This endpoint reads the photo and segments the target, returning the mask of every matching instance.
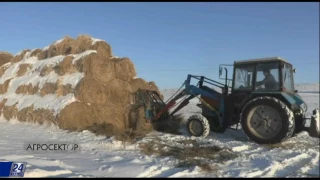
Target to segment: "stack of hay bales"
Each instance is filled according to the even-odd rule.
[[[112,56],[111,47],[107,42],[84,35],[82,35],[74,39],[66,37],[58,41],[43,49],[25,50],[14,56],[6,54],[7,59],[3,60],[0,58],[1,65],[0,70],[0,111],[1,115],[8,120],[15,118],[21,121],[44,123],[45,122],[56,123],[61,129],[76,130],[84,130],[98,124],[105,124],[110,125],[118,130],[150,128],[146,122],[142,107],[135,107],[133,104],[133,95],[139,88],[157,91],[160,95],[160,91],[154,82],[148,82],[141,78],[136,78],[136,71],[133,62],[128,58],[120,58]]]

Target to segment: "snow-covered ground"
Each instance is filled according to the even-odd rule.
[[[177,160],[172,157],[162,157],[148,156],[141,153],[137,144],[133,145],[126,145],[111,138],[107,139],[101,136],[96,136],[88,131],[80,132],[69,132],[50,126],[18,122],[13,120],[8,122],[2,118],[0,120],[0,161],[20,161],[28,163],[27,168],[25,173],[25,177],[284,177],[319,176],[319,139],[309,137],[307,133],[303,132],[287,141],[282,146],[274,147],[261,146],[247,140],[242,131],[227,130],[224,134],[217,134],[211,133],[209,137],[205,138],[194,139],[208,146],[218,146],[227,147],[233,150],[237,157],[222,163],[216,163],[217,171],[213,172],[205,173],[198,167],[181,168],[177,168],[175,164]],[[63,152],[57,153],[33,153],[27,152],[24,148],[25,142],[44,142],[48,143],[53,142],[71,142],[80,144],[81,151],[70,153]],[[179,141],[190,139],[187,135],[174,135],[156,132],[154,132],[141,140],[140,143],[152,141],[155,137],[159,138],[169,146],[179,146]],[[319,107],[319,93],[301,93],[301,96],[306,100],[309,110]],[[192,114],[199,113],[199,109],[194,105],[199,101],[195,98],[189,105],[180,111],[186,118]],[[170,90],[164,90],[164,94],[167,98],[174,91]]]

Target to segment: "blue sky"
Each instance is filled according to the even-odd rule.
[[[105,40],[112,46],[114,56],[128,57],[134,62],[139,77],[156,82],[160,88],[179,88],[188,74],[203,75],[218,81],[218,66],[222,63],[230,64],[237,60],[265,57],[280,56],[291,62],[298,69],[295,75],[296,83],[311,82],[319,82],[319,3],[203,3],[58,3],[0,3],[0,20],[1,24],[0,33],[0,51],[7,51],[15,54],[23,49],[41,48],[67,35],[75,38],[80,34],[86,34]]]

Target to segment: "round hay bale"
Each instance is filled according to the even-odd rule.
[[[76,68],[75,67],[72,63],[72,60],[75,58],[72,56],[66,56],[63,61],[62,61],[53,68],[56,73],[61,76],[62,76],[68,73],[72,73],[76,72]]]
[[[37,86],[33,86],[30,82],[28,85],[22,85],[18,86],[18,87],[15,92],[17,93],[15,94],[20,94],[33,95],[37,93],[39,89],[38,84]]]
[[[56,71],[54,69],[54,65],[47,65],[43,67],[40,71],[40,76],[43,76],[41,77],[49,75],[52,71]]]
[[[112,57],[112,49],[110,45],[104,41],[97,41],[99,42],[95,42],[95,44],[91,46],[91,48],[89,49],[96,50],[98,54],[100,54],[105,57],[107,58]]]
[[[113,63],[101,55],[99,54],[94,53],[85,57],[84,60],[83,70],[84,70],[85,77],[91,77],[95,79],[100,82],[107,83],[116,77],[114,67],[114,63]]]
[[[110,124],[114,125],[117,129],[122,130],[123,130],[127,127],[126,124],[127,124],[126,121],[124,112],[123,107],[120,106],[122,105],[116,105],[111,103],[107,103],[109,104],[102,106],[98,106],[94,108],[98,119],[98,123],[101,124]]]
[[[72,53],[72,49],[76,46],[75,43],[76,43],[75,40],[70,37],[64,37],[62,41],[56,44],[54,44],[50,45],[48,49],[43,51],[38,55],[38,59],[41,60],[53,57],[59,55],[68,55]]]
[[[77,41],[72,38],[67,36],[65,37],[64,37],[62,41],[55,45],[56,50],[55,52],[55,56],[58,55],[68,55],[73,53],[73,49],[76,47]],[[49,50],[50,52],[50,49]]]
[[[37,49],[33,50],[30,54],[30,57],[36,56],[37,57],[42,53],[42,49]]]
[[[2,65],[7,63],[10,62],[13,57],[13,55],[7,52],[0,52],[0,66],[2,66]]]
[[[23,58],[24,60],[24,57],[27,53],[31,51],[30,49],[25,49],[27,50],[24,50],[19,54],[15,56],[11,59],[11,62],[14,63],[21,61]]]
[[[77,102],[73,102],[64,108],[60,113],[58,119],[58,124],[61,129],[72,130],[83,130],[91,126],[99,120],[96,117],[93,109],[92,106],[87,105],[87,103]]]
[[[38,60],[42,60],[47,58],[48,56],[48,49],[41,51],[38,55],[38,57],[37,55]]]
[[[24,108],[17,112],[17,118],[19,121],[26,122],[32,122],[32,117],[31,119],[30,114],[32,114],[33,110],[33,106],[28,107]]]
[[[108,101],[107,90],[105,86],[97,81],[97,80],[88,77],[84,77],[78,84],[75,89],[75,97],[79,100],[83,102],[88,103],[99,105],[103,105]]]
[[[74,54],[78,54],[87,51],[85,50],[90,50],[92,45],[92,41],[90,36],[86,35],[81,35],[77,37],[75,41],[76,41],[76,47],[73,52]]]
[[[12,78],[7,80],[3,83],[5,84],[0,84],[0,94],[5,94],[6,93],[10,82]]]
[[[25,75],[26,72],[31,68],[32,68],[32,65],[30,64],[20,64],[19,67],[19,69],[17,73],[17,76],[21,76]]]
[[[59,84],[57,89],[56,93],[58,97],[62,96],[66,96],[67,94],[74,93],[74,89],[73,89],[71,84],[63,85]]]
[[[57,89],[58,89],[58,85],[55,83],[45,83],[41,90],[40,89],[40,94],[42,97],[48,94],[54,94]]]
[[[0,117],[2,115],[2,111],[4,107],[6,102],[7,102],[7,99],[3,99],[0,103]]]
[[[54,112],[52,110],[40,108],[41,109],[36,109],[29,113],[27,118],[33,122],[35,122],[41,124],[45,123],[52,124],[56,124],[56,117],[54,116]]]
[[[73,65],[77,71],[82,72],[83,72],[84,66],[83,62],[84,64],[84,59],[83,58],[81,59],[76,61],[74,65],[73,63]]]
[[[111,49],[110,45],[107,43],[103,41],[96,42],[96,43],[92,45],[92,40],[90,36],[84,35],[80,35],[75,39],[66,36],[62,41],[56,44],[54,44],[50,45],[48,49],[43,51],[38,54],[38,59],[41,60],[53,57],[58,55],[62,55],[77,54],[84,52],[87,50],[95,50],[100,54],[105,57],[108,58],[112,56]]]
[[[10,66],[1,66],[0,69],[0,79],[2,76],[9,67]]]
[[[144,89],[149,90],[150,88],[149,84],[148,83],[148,82],[141,78],[134,78],[136,79],[132,79],[130,82],[130,83],[132,87],[133,92],[135,92],[139,89]]]
[[[148,122],[145,116],[145,114],[144,107],[140,105],[131,105],[127,113],[129,114],[128,119],[128,125],[129,129],[132,129],[137,131],[142,130],[152,131],[152,127],[151,122]]]
[[[117,79],[120,79],[128,82],[134,77],[137,75],[136,72],[133,62],[128,58],[113,58],[112,61],[114,62],[115,70],[116,73],[115,74]]]
[[[132,87],[128,82],[118,79],[112,79],[106,86],[106,88],[107,100],[113,103],[121,104],[124,107],[130,105],[133,100],[133,96],[132,91],[133,93]]]
[[[16,105],[11,105],[13,106],[4,106],[3,111],[2,110],[4,118],[7,120],[9,120],[17,117],[18,110],[17,109],[15,106]]]
[[[112,56],[112,51],[110,46],[107,42],[103,41],[98,41],[93,44],[92,44],[93,42],[92,37],[89,35],[80,35],[76,38],[77,46],[76,51],[72,52],[76,54],[81,53],[87,50],[95,50],[100,54],[105,57],[108,58]]]

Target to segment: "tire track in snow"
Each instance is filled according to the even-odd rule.
[[[281,162],[275,161],[266,169],[264,173],[261,174],[262,177],[283,177],[295,175],[297,173],[296,170],[299,169],[310,162],[312,158],[311,156],[305,153],[297,155],[297,156],[286,159]]]
[[[301,168],[298,172],[300,175],[309,175],[313,174],[312,172],[314,169],[317,173],[318,172],[320,171],[319,167],[320,165],[319,159],[319,155],[320,153],[318,152],[317,151],[315,157],[312,158],[311,162],[310,162],[305,166]],[[318,174],[317,176],[319,176]]]

